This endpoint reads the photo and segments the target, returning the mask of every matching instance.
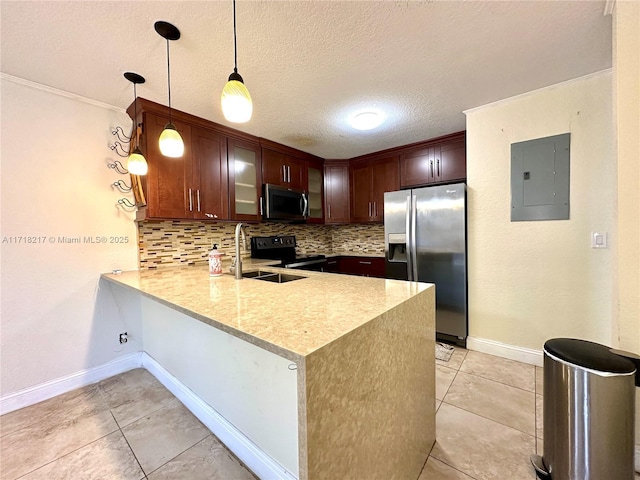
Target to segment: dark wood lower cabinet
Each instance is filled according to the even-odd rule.
[[[385,259],[380,257],[339,256],[341,257],[332,257],[327,260],[327,264],[325,271],[332,273],[337,273],[344,274],[383,278],[385,277]]]

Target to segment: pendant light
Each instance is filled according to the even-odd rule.
[[[167,22],[161,21],[157,21],[154,25],[156,32],[161,36],[166,39],[167,47],[168,94],[169,112],[169,122],[165,125],[164,129],[159,138],[159,147],[162,154],[167,157],[176,158],[182,157],[184,150],[184,143],[181,137],[171,120],[171,98],[170,75],[170,67],[169,40],[178,40],[180,37],[180,31],[173,25]]]
[[[128,157],[127,164],[127,169],[130,174],[141,175],[146,175],[148,170],[148,165],[139,147],[138,140],[137,107],[137,100],[136,85],[139,84],[145,83],[145,78],[133,72],[124,72],[124,77],[133,84],[134,90],[134,132],[131,141],[133,142],[135,137],[135,147]]]
[[[228,121],[236,123],[243,123],[249,121],[252,115],[252,101],[248,90],[244,84],[243,79],[237,70],[237,51],[236,28],[236,1],[233,0],[234,61],[234,70],[230,75],[227,83],[222,91],[221,100],[223,114]]]

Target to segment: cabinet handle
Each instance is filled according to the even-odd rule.
[[[377,202],[373,202],[374,210],[374,215],[372,216],[377,217]]]
[[[196,190],[197,194],[197,211],[200,212],[201,210],[200,193],[199,189]]]
[[[204,215],[209,218],[213,218],[216,219],[219,217],[216,214],[206,213]]]
[[[286,167],[284,164],[282,167],[283,178],[282,176],[283,180],[283,181],[285,184],[287,180],[286,179]]]
[[[370,261],[359,261],[360,264],[365,265],[371,265],[372,262]]]
[[[372,206],[370,201],[368,204],[368,210],[369,208],[368,214],[370,218],[372,215]]]
[[[328,218],[331,218],[331,206],[329,203],[328,208]]]
[[[430,175],[433,179],[434,176],[433,161],[432,159],[430,162],[430,171],[431,171]]]
[[[287,166],[287,173],[288,183],[291,183],[290,166]]]
[[[437,175],[439,178],[440,174],[440,159],[438,159],[436,160],[437,170]]]
[[[263,213],[263,197],[260,197],[259,200],[259,206],[260,214],[262,217]]]
[[[188,191],[189,199],[189,211],[193,211],[192,192],[192,191],[189,187]]]

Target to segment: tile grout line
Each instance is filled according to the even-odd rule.
[[[150,475],[156,472],[178,457],[197,445],[201,443],[208,438],[208,437],[213,435],[213,433],[212,433],[207,429],[210,433],[205,437],[194,444],[190,446],[184,450],[180,452],[173,457],[166,461],[166,462],[147,474],[148,475]]]
[[[37,471],[46,466],[56,462],[90,445],[99,441],[116,432],[116,430],[113,431],[93,440],[70,451],[58,457],[40,465],[32,470],[14,478],[17,480]]]
[[[109,408],[109,411],[115,422],[118,427],[118,429],[120,432],[136,462],[140,468],[141,472],[143,473],[143,477],[139,480],[143,480],[147,478],[147,474],[141,464],[137,457],[126,436],[122,430],[122,428],[116,419],[113,413],[111,408]]]
[[[534,390],[530,390],[513,385],[491,378],[475,373],[471,373],[466,371],[460,370],[459,371],[465,374],[471,375],[487,380],[491,381],[510,387],[529,393],[535,394],[535,370],[534,373]]]

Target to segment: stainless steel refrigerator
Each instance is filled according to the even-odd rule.
[[[384,193],[385,266],[387,278],[434,283],[436,287],[436,334],[439,339],[465,346],[468,332],[467,308],[466,221],[466,187],[464,183],[427,187],[416,189]]]

